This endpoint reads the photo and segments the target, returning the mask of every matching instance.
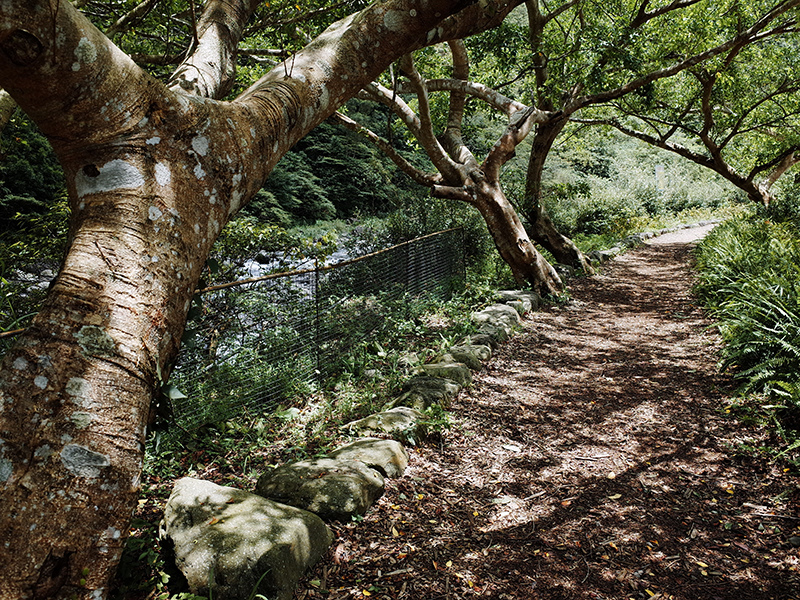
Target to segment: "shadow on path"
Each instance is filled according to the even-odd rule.
[[[573,282],[571,303],[529,316],[522,332],[505,345],[453,406],[454,426],[441,448],[415,451],[406,477],[392,482],[385,496],[357,527],[341,526],[331,559],[318,566],[307,587],[298,589],[297,597],[374,598],[614,599],[641,598],[772,600],[800,599],[800,550],[792,545],[800,534],[798,480],[762,459],[736,453],[736,448],[761,432],[750,431],[724,413],[731,382],[715,371],[718,339],[691,297],[687,246],[662,240],[620,257],[601,275]]]

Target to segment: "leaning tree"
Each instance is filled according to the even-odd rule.
[[[405,55],[398,63],[391,89],[376,82],[366,87],[361,97],[383,104],[397,115],[423,150],[437,171],[426,173],[404,158],[391,142],[341,113],[337,113],[337,119],[348,128],[362,133],[394,161],[397,166],[417,183],[429,188],[433,197],[461,201],[477,209],[483,218],[500,255],[510,268],[516,280],[544,295],[558,294],[563,288],[560,277],[532,243],[514,207],[504,192],[501,178],[502,168],[515,153],[516,149],[536,124],[544,122],[549,115],[511,99],[486,86],[469,81],[469,62],[466,48],[462,40],[449,41],[452,58],[452,78],[425,79],[420,73],[411,54]],[[480,162],[466,143],[462,132],[467,97],[479,99],[507,118],[507,126]],[[442,132],[435,132],[430,96],[434,92],[446,92],[449,98]],[[417,107],[415,111],[404,98],[414,99]],[[397,76],[401,71],[405,77],[402,81]]]
[[[224,224],[260,189],[271,169],[289,148],[401,56],[426,45],[463,37],[498,24],[518,1],[386,0],[338,22],[231,101],[219,100],[231,89],[239,42],[259,0],[210,0],[194,24],[191,48],[168,84],[150,75],[109,40],[73,5],[62,0],[4,0],[0,5],[0,84],[48,137],[65,173],[71,211],[67,254],[39,314],[6,355],[0,369],[0,541],[0,598],[102,598],[118,560],[139,489],[145,430],[151,401],[166,379],[180,342],[187,312],[209,250]]]
[[[674,153],[715,172],[738,188],[750,201],[767,206],[774,200],[774,184],[800,161],[800,68],[796,60],[799,30],[796,25],[786,23],[781,37],[766,36],[760,42],[737,47],[707,64],[686,71],[666,85],[660,82],[649,97],[629,95],[576,119],[580,123],[611,126],[628,135],[651,145]]]
[[[780,37],[795,30],[798,2],[794,0],[772,0],[711,2],[704,0],[675,0],[656,4],[650,0],[622,1],[565,0],[555,3],[527,0],[529,54],[519,63],[531,74],[534,106],[552,115],[533,132],[522,209],[530,224],[529,232],[533,240],[549,250],[558,261],[580,267],[585,260],[572,242],[556,230],[545,209],[543,186],[544,167],[549,153],[569,122],[586,109],[633,96],[650,97],[658,91],[655,84],[690,69],[702,69],[707,62],[768,38]],[[671,80],[664,84],[665,89],[673,85]]]

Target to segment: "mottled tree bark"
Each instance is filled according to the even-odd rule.
[[[569,121],[567,116],[543,124],[538,127],[533,137],[531,152],[528,165],[523,205],[529,224],[529,228],[534,241],[549,251],[555,258],[558,263],[569,265],[583,270],[588,274],[594,273],[593,269],[584,255],[570,239],[559,232],[553,223],[543,203],[542,190],[542,181],[545,162],[555,140]]]
[[[165,86],[140,69],[69,3],[44,0],[6,0],[0,4],[0,83],[46,134],[64,168],[72,213],[68,254],[39,314],[4,359],[0,371],[0,560],[0,598],[104,598],[125,538],[138,492],[146,423],[151,400],[168,375],[169,365],[177,352],[188,307],[210,247],[228,219],[255,194],[282,154],[406,51],[466,29],[478,30],[499,22],[513,4],[499,3],[493,12],[460,0],[395,0],[379,4],[334,25],[287,64],[272,70],[232,103],[211,100],[225,85],[225,68],[196,85]],[[214,37],[235,36],[234,27],[216,28]],[[200,67],[215,61],[205,53],[194,58]]]

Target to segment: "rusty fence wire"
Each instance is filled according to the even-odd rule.
[[[336,371],[347,353],[404,309],[412,298],[428,294],[445,300],[465,285],[464,237],[462,229],[451,229],[422,237],[364,256],[336,264],[270,275],[202,289],[202,315],[188,324],[183,349],[171,375],[168,402],[173,422],[187,429],[244,415],[254,416],[272,411],[280,403]]]

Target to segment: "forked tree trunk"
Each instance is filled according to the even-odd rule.
[[[0,378],[0,598],[104,598],[117,563],[138,494],[145,430],[151,399],[168,376],[168,366],[177,351],[189,305],[210,248],[226,221],[258,191],[273,166],[288,149],[402,54],[447,35],[462,36],[501,21],[514,2],[491,13],[462,0],[389,0],[334,25],[286,66],[279,66],[233,102],[218,102],[164,86],[135,65],[67,1],[6,0],[0,4],[0,82],[50,140],[65,171],[71,208],[70,241],[65,263],[33,324],[3,359]]]
[[[563,283],[555,270],[537,250],[531,241],[513,206],[508,200],[499,184],[493,185],[485,181],[473,187],[474,195],[467,201],[478,210],[486,223],[494,243],[503,260],[508,264],[517,283],[534,290],[543,296],[558,295],[563,289]],[[433,192],[438,196],[466,201],[463,194],[451,195]]]
[[[585,256],[577,247],[572,240],[562,234],[557,230],[545,208],[542,195],[542,180],[545,162],[556,139],[569,121],[568,117],[540,124],[533,137],[531,152],[526,177],[525,195],[523,203],[533,239],[552,254],[558,263],[569,265],[590,274],[594,271]]]

